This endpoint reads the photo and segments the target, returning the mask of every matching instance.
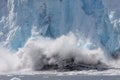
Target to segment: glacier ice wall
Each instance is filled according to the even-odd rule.
[[[45,36],[53,38],[56,38],[64,34],[68,34],[69,32],[73,32],[77,37],[78,39],[81,38],[85,41],[90,40],[90,42],[91,42],[97,46],[101,47],[105,52],[113,54],[118,53],[119,53],[120,49],[120,45],[119,41],[120,41],[119,37],[120,31],[120,25],[119,27],[120,22],[119,17],[120,17],[119,12],[119,0],[114,1],[108,0],[0,0],[0,38],[1,44],[10,48],[13,50],[17,50],[25,44],[29,37],[34,36],[32,37],[39,36]],[[34,35],[33,33],[33,29],[35,33]]]

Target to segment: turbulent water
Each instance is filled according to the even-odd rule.
[[[119,63],[120,63],[119,59],[120,47],[120,15],[119,4],[120,0],[0,0],[0,46],[1,44],[0,51],[0,72],[7,71],[31,70],[56,70],[60,71],[77,70],[103,70],[120,68]]]

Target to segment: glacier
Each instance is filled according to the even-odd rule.
[[[80,40],[83,40],[84,44],[80,45],[76,45],[79,47],[87,45],[85,46],[89,49],[92,49],[96,47],[100,47],[105,53],[115,56],[120,53],[120,18],[119,11],[120,13],[119,6],[119,0],[0,0],[0,44],[12,50],[17,51],[24,46],[27,41],[30,37],[42,36],[47,37],[54,39],[55,39],[63,35],[66,35],[70,32],[74,33],[78,40],[78,44]],[[85,44],[88,42],[90,42],[90,44]]]
[[[119,71],[120,67],[119,65],[120,63],[119,55],[120,51],[120,14],[119,4],[120,0],[0,0],[0,66],[0,72],[18,71],[38,71],[43,70],[47,71],[50,70],[65,71],[80,70],[81,73],[87,70],[89,73],[89,70],[98,70],[98,72],[102,70],[108,70],[112,73],[117,70]],[[113,70],[112,72],[109,70]]]

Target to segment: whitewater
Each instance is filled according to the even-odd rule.
[[[120,74],[120,55],[119,57],[120,51],[120,19],[119,0],[62,0],[0,0],[0,74],[52,74],[63,75],[68,74],[66,75],[87,74],[93,75],[100,74]]]

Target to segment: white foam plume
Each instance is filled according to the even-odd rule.
[[[22,64],[20,65],[23,67],[35,69],[41,69],[45,67],[45,65],[57,65],[57,68],[62,68],[66,66],[71,63],[75,65],[80,63],[83,64],[92,65],[96,65],[100,63],[104,63],[105,58],[103,57],[105,57],[101,49],[99,48],[94,50],[90,50],[86,48],[82,49],[77,46],[77,41],[76,37],[72,34],[65,36],[64,35],[54,40],[52,39],[42,37],[35,39],[29,39],[23,48],[21,48],[17,54],[18,54],[21,59]],[[73,59],[74,61],[70,63],[71,62],[66,62],[72,59]]]
[[[11,71],[17,69],[17,65],[19,64],[19,60],[17,56],[9,51],[9,50],[2,47],[0,47],[0,72],[7,71]]]
[[[96,47],[91,49],[90,46],[91,44],[86,43],[84,42],[86,41],[81,41],[77,39],[74,35],[74,34],[71,33],[67,35],[64,35],[56,39],[52,39],[44,37],[40,36],[42,37],[31,38],[26,42],[25,46],[20,49],[19,50],[18,52],[14,53],[10,51],[9,50],[2,47],[0,47],[0,72],[6,71],[25,70],[39,70],[56,69],[67,69],[71,70],[78,69],[82,70],[84,67],[88,68],[93,69],[93,67],[98,68],[108,68],[112,67],[119,68],[119,65],[115,63],[119,63],[119,59],[118,61],[110,59],[112,60],[108,61],[107,57],[106,57],[104,52],[99,48]],[[78,41],[79,43],[81,45],[78,45]],[[87,44],[88,44],[88,48],[87,45]],[[81,68],[82,65],[82,69]]]

